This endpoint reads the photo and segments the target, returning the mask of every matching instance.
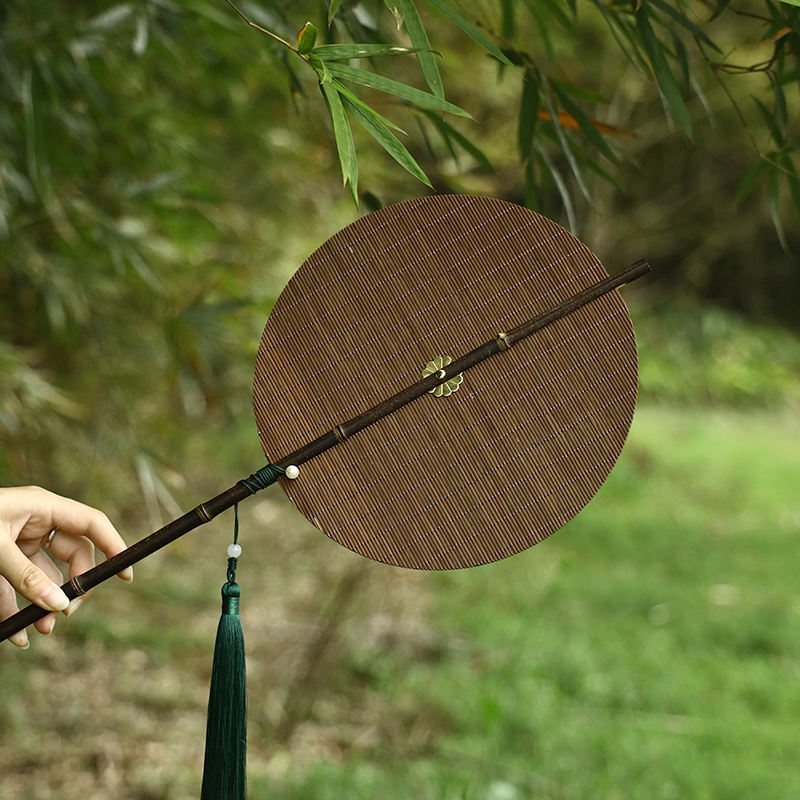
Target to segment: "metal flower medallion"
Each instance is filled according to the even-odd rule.
[[[457,374],[428,392],[433,394],[437,397],[446,397],[454,393],[459,387],[463,381],[463,374]],[[452,358],[448,356],[440,356],[428,362],[422,372],[423,379],[437,373],[441,378],[445,377],[444,368],[452,362]]]

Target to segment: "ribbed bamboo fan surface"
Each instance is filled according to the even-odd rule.
[[[622,298],[614,290],[467,372],[453,391],[426,395],[303,465],[299,479],[279,481],[294,504],[320,530],[349,549],[388,564],[424,569],[446,569],[477,565],[510,556],[544,539],[572,518],[595,494],[611,470],[625,442],[634,411],[637,389],[637,356],[633,329]],[[259,435],[268,459],[286,454],[414,383],[441,358],[456,358],[608,276],[600,262],[582,243],[552,221],[523,208],[493,199],[462,196],[438,196],[396,204],[364,217],[331,238],[304,263],[282,293],[265,328],[257,359],[254,393]]]

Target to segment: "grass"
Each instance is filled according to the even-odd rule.
[[[800,422],[797,415],[799,346],[789,337],[751,328],[712,313],[674,318],[640,315],[637,326],[643,344],[643,397],[623,456],[599,494],[579,516],[547,541],[505,562],[465,571],[429,574],[397,570],[362,560],[316,533],[274,489],[242,506],[244,557],[240,566],[250,691],[249,764],[251,800],[332,800],[356,798],[455,800],[718,798],[789,799],[800,795],[800,592],[796,580],[800,531]],[[139,566],[133,587],[104,585],[73,620],[59,622],[54,637],[37,637],[27,654],[0,647],[0,800],[89,799],[182,800],[199,796],[207,686],[231,521],[227,515]],[[216,493],[261,459],[250,426],[215,446],[212,433],[198,438],[182,506]],[[122,517],[130,541],[149,528],[148,520]],[[659,406],[660,383],[684,388]]]
[[[650,407],[639,410],[625,456],[591,506],[552,539],[507,562],[467,571],[434,575],[428,585],[435,599],[432,615],[443,641],[452,642],[436,658],[403,660],[378,650],[362,655],[361,671],[372,674],[375,690],[387,694],[394,709],[414,708],[397,748],[377,750],[343,764],[323,760],[279,789],[260,782],[253,797],[312,798],[632,798],[788,798],[800,794],[800,735],[796,722],[800,701],[800,592],[797,585],[797,546],[800,527],[800,426],[797,419],[775,415],[711,411],[691,413]]]

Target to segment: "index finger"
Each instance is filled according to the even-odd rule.
[[[45,524],[45,529],[49,530],[56,527],[70,534],[87,538],[109,559],[126,549],[126,544],[106,515],[100,511],[77,501],[57,495],[44,489],[38,489],[32,499],[32,509],[31,522],[38,516]],[[131,580],[133,576],[132,568],[128,567],[118,575],[125,580]]]

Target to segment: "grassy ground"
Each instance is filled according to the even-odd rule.
[[[321,761],[307,776],[277,792],[261,783],[255,797],[318,798],[370,797],[471,798],[788,798],[800,795],[800,735],[796,724],[800,703],[800,591],[797,580],[800,533],[800,426],[796,418],[724,412],[691,413],[644,407],[638,414],[624,458],[592,505],[563,531],[520,557],[480,569],[434,576],[428,586],[434,598],[433,619],[446,645],[436,658],[403,660],[380,652],[362,653],[359,668],[397,708],[416,708],[394,748],[382,749],[383,762],[363,758],[345,766]]]
[[[800,420],[785,412],[686,411],[644,405],[639,411],[622,459],[597,497],[580,516],[546,542],[508,561],[464,572],[423,575],[365,563],[308,529],[276,494],[253,502],[245,516],[252,543],[243,577],[251,700],[250,761],[251,799],[404,798],[514,800],[525,798],[788,798],[800,795],[800,590],[796,581],[800,535]],[[102,588],[89,607],[26,653],[0,651],[0,799],[58,798],[196,798],[202,754],[203,713],[221,572],[219,552],[228,538],[227,520],[205,539],[182,543],[139,570],[134,588]]]

